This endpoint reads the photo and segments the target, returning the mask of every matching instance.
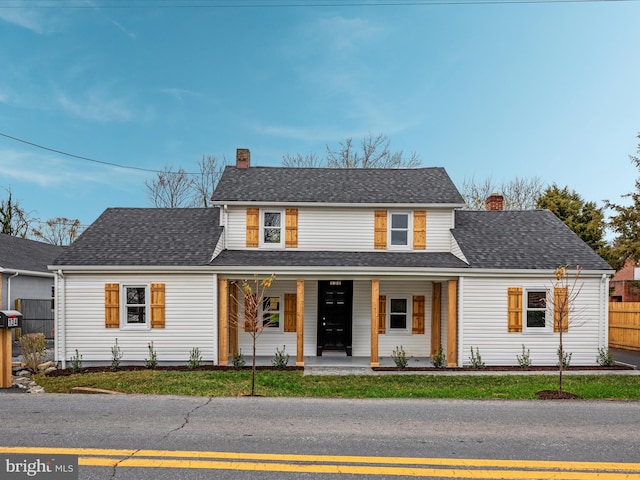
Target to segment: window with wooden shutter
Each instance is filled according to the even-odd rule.
[[[297,295],[290,293],[285,294],[284,307],[284,332],[296,332],[297,314]]]
[[[522,310],[523,306],[522,293],[522,288],[518,287],[508,288],[508,332],[522,332]]]
[[[385,250],[387,247],[387,210],[376,210],[374,213],[374,249],[381,249]]]
[[[151,284],[150,290],[151,292],[151,328],[165,328],[165,284],[162,283]]]
[[[386,331],[386,295],[379,295],[379,302],[378,325],[378,333],[384,334]]]
[[[568,316],[569,312],[568,291],[567,287],[556,287],[554,290],[554,332],[560,332],[560,324],[562,324],[562,332],[568,332]]]
[[[422,250],[426,249],[426,211],[422,210],[418,211],[413,211],[413,250]]]
[[[259,208],[247,208],[246,213],[246,247],[258,247],[259,243]]]
[[[290,208],[285,210],[285,248],[298,248],[298,209],[294,208]]]
[[[119,299],[120,285],[116,283],[105,284],[105,328],[119,328],[120,324],[120,310]]]
[[[425,296],[413,296],[412,307],[412,334],[425,334]]]

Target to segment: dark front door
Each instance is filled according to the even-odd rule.
[[[352,281],[343,281],[319,281],[318,314],[318,336],[317,355],[321,356],[323,351],[328,350],[344,351],[350,357],[352,352],[352,297],[353,285]]]

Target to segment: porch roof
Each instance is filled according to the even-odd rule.
[[[235,267],[265,266],[282,267],[362,267],[385,268],[391,267],[410,268],[469,268],[466,263],[450,253],[444,252],[423,252],[419,253],[397,252],[352,252],[330,251],[265,251],[245,250],[239,251],[225,250],[209,264],[213,266]]]

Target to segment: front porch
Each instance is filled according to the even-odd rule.
[[[357,367],[395,367],[391,354],[394,348],[402,345],[414,366],[431,366],[430,359],[441,349],[446,356],[447,366],[458,366],[457,337],[458,326],[457,309],[458,280],[453,279],[396,278],[392,279],[347,279],[335,280],[283,277],[274,281],[265,297],[275,307],[270,313],[277,328],[265,329],[256,343],[258,347],[256,358],[262,365],[270,365],[275,350],[285,347],[291,358],[290,363],[298,366]],[[238,283],[242,278],[218,278],[218,365],[229,365],[234,354],[240,351],[249,359],[251,350],[250,335],[244,324],[244,308]],[[342,320],[336,321],[335,315],[344,316]]]

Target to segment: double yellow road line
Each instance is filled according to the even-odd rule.
[[[640,463],[504,460],[441,458],[347,456],[224,452],[108,449],[26,447],[0,447],[0,453],[13,454],[79,455],[79,466],[91,466],[134,468],[161,468],[227,470],[302,473],[403,476],[430,478],[503,479],[623,480],[640,480]]]

